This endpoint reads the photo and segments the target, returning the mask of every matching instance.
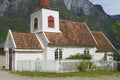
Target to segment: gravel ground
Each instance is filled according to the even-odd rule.
[[[29,77],[21,76],[9,73],[9,72],[4,71],[0,71],[0,80],[120,80],[120,77],[112,76],[108,76],[97,78],[99,77],[95,78],[84,78],[86,77],[82,78],[84,77],[70,77],[60,78],[56,78],[42,77]]]

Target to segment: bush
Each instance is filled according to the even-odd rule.
[[[78,65],[78,70],[81,71],[85,71],[85,62],[84,61],[82,62]]]
[[[5,66],[2,66],[2,69],[5,69]]]
[[[119,61],[120,61],[120,56],[118,52],[116,51],[114,51],[113,58],[114,56],[114,60]]]
[[[69,56],[67,59],[80,59],[87,60],[91,60],[92,56],[91,58],[91,55],[85,54],[81,54],[77,53],[79,54]]]
[[[81,59],[90,60],[91,60],[91,56],[87,54],[82,54],[80,55]]]
[[[95,67],[92,62],[88,61],[84,61],[84,59],[82,63],[81,61],[80,64],[78,66],[78,70],[81,71],[86,71],[95,69]]]

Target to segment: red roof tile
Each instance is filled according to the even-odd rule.
[[[49,44],[52,45],[61,45],[65,46],[69,45],[78,46],[94,46],[96,45],[94,40],[90,32],[86,26],[85,24],[77,22],[70,21],[64,20],[60,20],[60,29],[62,33],[54,33],[50,32],[52,33],[48,32],[50,33],[47,32],[45,33],[47,37],[50,42]]]
[[[55,33],[49,32],[45,32],[46,35],[50,43],[48,44],[50,45],[59,46],[64,45],[68,45],[69,44],[69,40],[61,33]]]
[[[30,33],[24,33],[12,32],[15,43],[18,49],[42,49],[42,48],[38,40],[35,35],[36,34]]]
[[[105,36],[102,32],[94,31],[92,31],[92,33],[96,40],[98,44],[97,46],[96,44],[96,48],[99,49],[96,51],[110,51],[114,50],[114,47],[112,45]]]

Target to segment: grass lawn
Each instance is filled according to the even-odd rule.
[[[120,72],[104,71],[86,71],[84,72],[75,72],[63,73],[59,73],[45,72],[12,72],[10,73],[17,74],[23,76],[37,77],[95,77],[108,76],[120,76]]]

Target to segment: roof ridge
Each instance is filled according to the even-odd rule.
[[[101,31],[92,31],[90,32],[97,33],[103,32]]]
[[[115,49],[116,49],[110,41],[105,35],[102,31],[100,31],[105,38],[108,42],[108,44],[109,42],[111,46]]]
[[[58,19],[61,21],[66,21],[73,22],[77,23],[84,24],[84,22],[75,21],[63,19]]]
[[[95,38],[91,31],[88,27],[88,26],[86,22],[84,22],[84,23],[89,31],[91,36],[92,36],[93,39],[96,45],[97,44],[98,46],[98,43]]]
[[[35,33],[26,33],[16,32],[12,32],[12,34],[14,38],[14,42],[16,43],[17,47],[15,48],[21,49],[19,48],[30,49],[42,49],[42,47],[40,43],[39,42],[39,41],[36,36]]]
[[[96,45],[96,47],[98,50],[96,51],[107,51],[105,50],[110,51],[111,51],[115,49],[113,45],[112,44],[104,34],[102,31],[92,31],[92,33],[98,43],[98,45]]]
[[[12,33],[16,33],[25,34],[34,34],[34,33],[22,32],[15,31],[11,31]]]

